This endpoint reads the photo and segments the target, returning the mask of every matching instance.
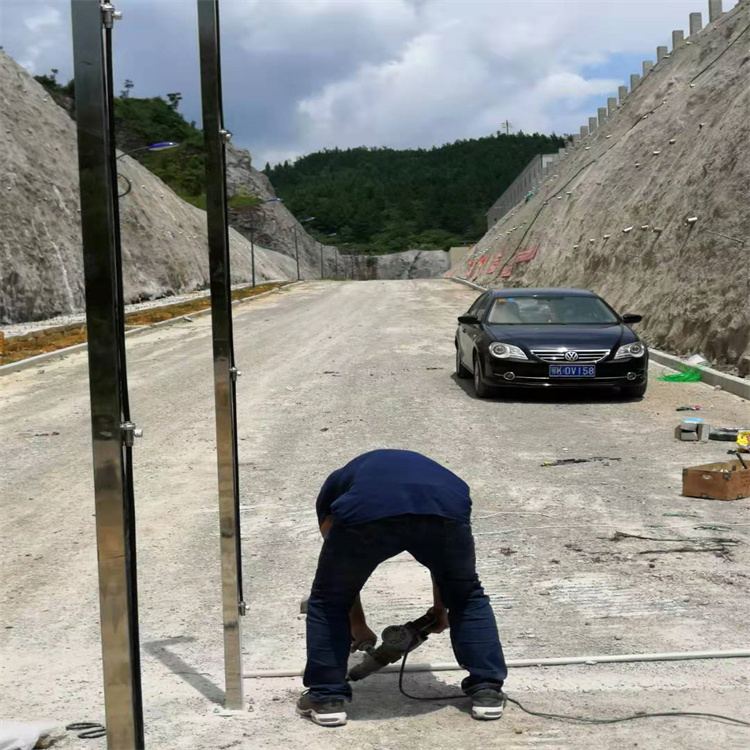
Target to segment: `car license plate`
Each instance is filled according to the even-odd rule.
[[[592,365],[550,365],[549,370],[549,376],[561,378],[573,377],[592,378],[596,376],[596,368]]]

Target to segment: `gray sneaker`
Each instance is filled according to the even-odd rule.
[[[331,727],[338,726],[344,726],[347,722],[347,715],[344,706],[344,699],[332,699],[322,702],[313,702],[306,692],[299,699],[297,705],[297,712],[301,715],[309,718],[318,725]]]
[[[479,720],[494,720],[501,719],[506,702],[506,695],[499,689],[488,688],[477,691],[470,696],[472,701],[472,718]]]

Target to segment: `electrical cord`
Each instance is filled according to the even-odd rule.
[[[722,715],[712,713],[675,711],[661,712],[641,712],[626,716],[606,719],[563,715],[534,711],[525,707],[515,699],[507,697],[507,700],[517,706],[527,714],[534,716],[581,724],[613,724],[645,718],[666,717],[689,717],[715,719],[725,721],[735,725],[750,727],[750,722]]]
[[[65,730],[78,732],[77,737],[81,739],[95,739],[105,737],[107,733],[106,728],[99,723],[93,722],[83,721],[69,724],[65,726]]]
[[[506,695],[506,700],[515,705],[524,712],[532,716],[578,724],[598,724],[603,725],[620,723],[645,718],[668,717],[688,717],[721,720],[737,726],[750,727],[750,722],[743,720],[713,713],[673,711],[663,712],[641,712],[627,716],[611,718],[598,718],[564,715],[535,711],[526,707],[517,700]],[[442,696],[415,696],[407,693],[403,686],[404,673],[408,655],[408,650],[403,657],[399,674],[398,686],[401,693],[406,697],[413,700],[456,700],[466,698],[465,693]]]

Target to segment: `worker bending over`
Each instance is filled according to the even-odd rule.
[[[303,682],[307,689],[298,701],[298,711],[322,726],[336,726],[346,724],[345,701],[351,700],[351,688],[346,679],[349,652],[377,639],[367,623],[359,596],[362,587],[379,564],[405,550],[431,571],[435,604],[429,611],[437,618],[435,634],[449,628],[457,662],[470,673],[462,682],[462,690],[472,699],[472,716],[477,719],[499,719],[506,700],[502,689],[507,670],[490,602],[477,576],[474,543],[470,524],[471,502],[469,486],[449,470],[419,453],[401,450],[376,450],[359,456],[327,477],[315,505],[324,542],[307,607],[307,661]]]

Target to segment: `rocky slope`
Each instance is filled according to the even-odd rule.
[[[335,262],[336,248],[332,245],[322,245],[307,233],[304,227],[280,200],[243,209],[229,209],[230,224],[249,240],[252,229],[256,241],[294,259],[299,253],[300,265],[301,278],[321,278],[321,257],[324,276],[330,278],[335,274]],[[267,201],[278,198],[270,180],[252,166],[250,153],[230,143],[227,148],[227,191],[230,196],[242,193]]]
[[[304,226],[288,211],[282,202],[275,201],[244,209],[230,209],[230,223],[248,239],[252,229],[256,240],[278,252],[294,257],[299,252],[301,274],[302,278],[321,278],[321,244],[305,232]],[[354,255],[354,278],[396,279],[438,278],[448,270],[447,252],[439,251],[407,250],[403,252],[376,256]],[[278,197],[268,177],[252,167],[250,154],[230,144],[227,150],[227,188],[230,195],[244,193],[268,201]],[[328,278],[351,278],[351,262],[347,253],[339,253],[334,245],[323,245],[322,250],[323,274]]]
[[[448,253],[440,250],[409,250],[402,252],[375,256],[369,260],[368,273],[368,278],[391,279],[438,278],[448,270]],[[359,263],[355,263],[355,269],[360,276],[359,268],[364,266]]]
[[[0,152],[3,164],[0,210],[0,322],[8,323],[40,319],[80,311],[84,305],[82,258],[80,240],[78,174],[75,125],[68,115],[27,72],[0,51]],[[125,295],[128,302],[174,294],[207,286],[208,270],[205,213],[182,201],[161,181],[135,161],[126,156],[119,161],[119,171],[133,183],[132,191],[120,201]],[[256,253],[256,276],[258,281],[296,277],[295,262],[286,255],[259,248]],[[233,282],[245,282],[251,279],[250,243],[233,229],[230,234]]]
[[[453,274],[486,286],[566,286],[590,288],[606,297],[618,310],[640,313],[646,317],[639,329],[651,343],[678,353],[702,352],[710,359],[738,366],[741,372],[750,372],[750,211],[747,194],[750,178],[750,4],[746,0],[660,61],[603,126],[568,151],[542,192],[497,223]]]

